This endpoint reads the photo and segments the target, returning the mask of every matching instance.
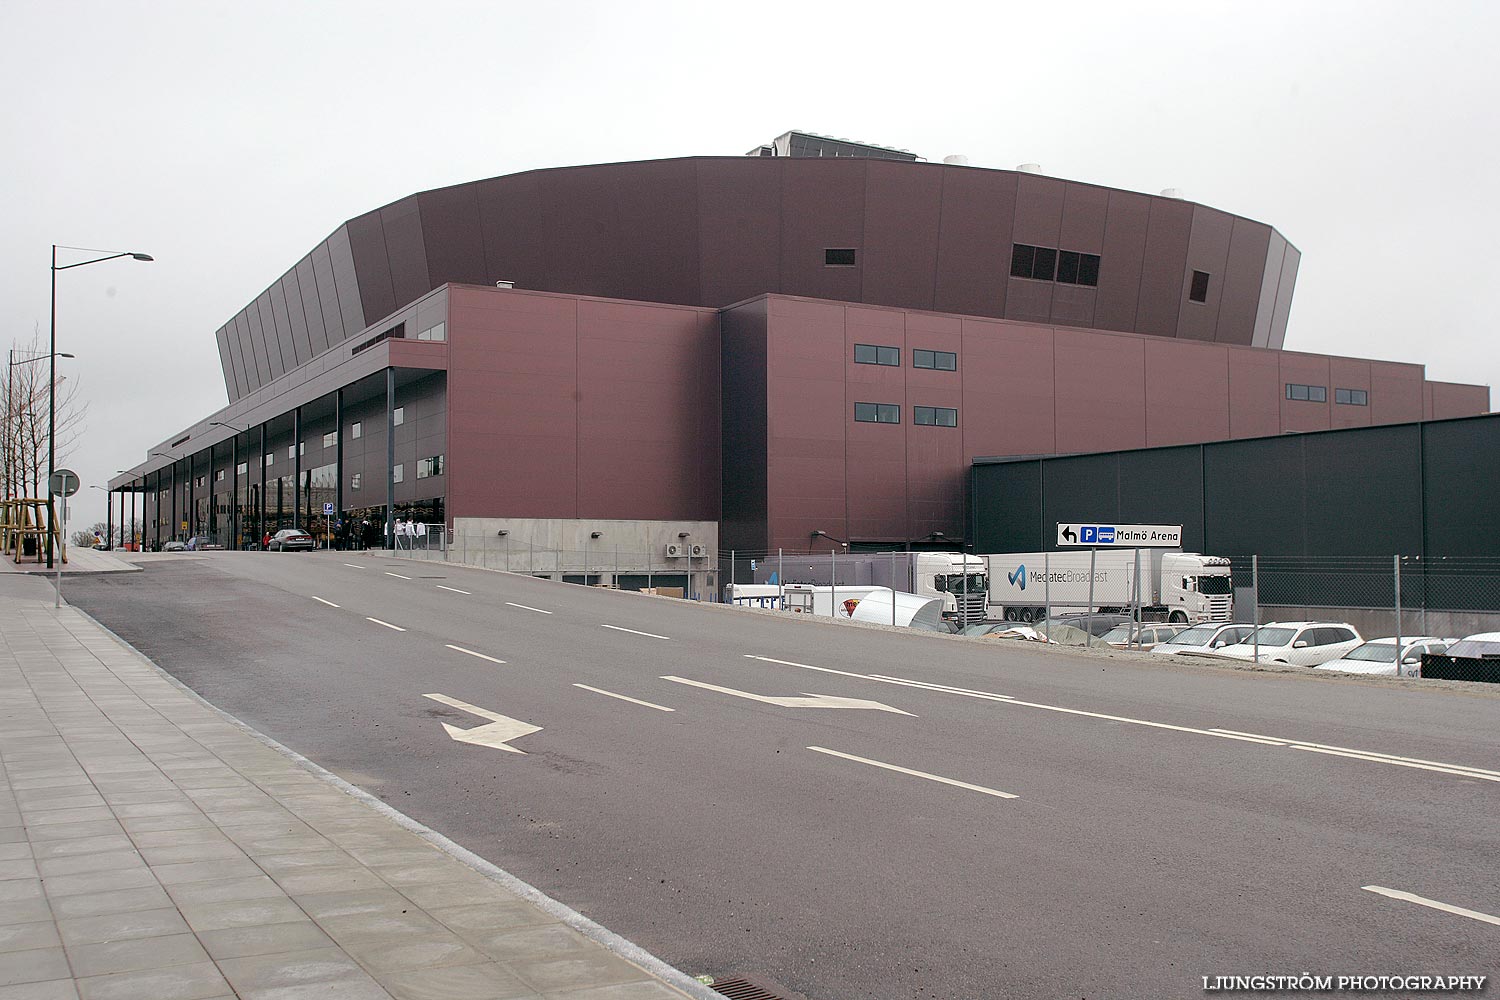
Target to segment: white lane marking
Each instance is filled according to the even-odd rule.
[[[366,620],[393,630],[404,632],[406,629],[396,625],[371,617],[367,616]]]
[[[864,675],[782,660],[744,654],[750,658],[807,669],[837,673],[879,682],[906,686],[1062,713],[1175,731],[1339,756],[1479,779],[1500,782],[1500,772],[1471,766],[1447,763],[1273,737],[1224,729],[1201,729],[1019,700],[1011,696],[883,675]]]
[[[667,675],[662,679],[768,704],[784,707],[803,708],[838,708],[876,710],[911,716],[911,713],[878,702],[861,699],[805,693],[801,697],[785,696],[766,696],[680,677]]]
[[[467,591],[443,585],[436,585],[437,589],[441,589],[452,592],[469,596],[472,596],[472,593]]]
[[[358,570],[364,570],[366,567],[354,564],[343,563],[343,565],[350,568],[354,568]]]
[[[618,631],[630,633],[642,636],[665,640],[670,640],[670,637],[650,633],[608,624],[601,624],[601,627]]]
[[[1414,903],[1445,912],[1500,926],[1500,917],[1485,913],[1451,905],[1403,891],[1375,885],[1362,886],[1364,890],[1395,899]]]
[[[1290,749],[1337,756],[1366,761],[1450,774],[1467,778],[1500,782],[1500,776],[1493,775],[1451,767],[1436,766],[1366,754],[1345,752],[1309,745],[1293,744]]]
[[[585,684],[575,682],[573,686],[589,691],[624,701],[666,712],[674,712],[675,709],[612,692]]]
[[[504,664],[507,662],[460,646],[445,643],[445,647],[462,653],[498,664]]]
[[[490,723],[466,730],[444,723],[443,727],[450,737],[456,741],[485,746],[525,755],[525,751],[507,745],[507,741],[541,731],[540,727],[498,714],[441,694],[429,693],[425,697],[490,720]]]
[[[413,578],[406,576],[402,575],[394,572],[386,571],[385,575],[409,581]]]
[[[864,679],[868,679],[870,675],[861,674],[829,668],[788,661],[750,654],[743,654],[748,658],[776,664],[792,666],[817,671]]]
[[[1297,748],[1313,748],[1323,751],[1348,754],[1395,764],[1423,765],[1469,773],[1475,776],[1500,779],[1500,771],[1424,759],[1399,756],[1375,751],[1358,749],[1299,740],[1285,739],[1280,742],[1292,745]],[[1216,730],[1225,733],[1236,733],[1243,736],[1254,736],[1258,735],[1228,730]],[[1270,737],[1259,737],[1263,739],[1274,739]]]
[[[312,594],[313,599],[333,608],[339,608],[340,606],[332,602]]]
[[[1017,799],[1018,795],[929,773],[816,746],[808,746],[809,750],[917,777],[1006,799]]]
[[[508,606],[544,614],[553,614],[553,612],[537,608],[511,602],[503,602]]]

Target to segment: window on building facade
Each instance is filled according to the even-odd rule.
[[[955,371],[957,364],[957,354],[952,352],[924,350],[913,350],[913,368],[932,369],[948,371]]]
[[[860,344],[855,344],[854,361],[859,364],[867,364],[887,366],[900,366],[900,348],[883,346]]]
[[[394,425],[399,426],[404,424],[404,407],[398,407],[400,406],[394,408]]]
[[[336,445],[337,437],[336,432],[330,432],[323,433],[322,440],[322,444],[324,448],[334,447]]]
[[[439,455],[420,460],[417,464],[417,478],[421,479],[441,475],[443,471],[443,456]]]
[[[896,424],[900,422],[900,405],[892,404],[855,402],[855,420],[859,422],[868,422]]]
[[[1205,303],[1207,300],[1210,277],[1210,273],[1194,270],[1192,276],[1189,298],[1194,302]]]
[[[362,422],[356,421],[351,424],[351,439],[358,439],[362,437]]]
[[[237,475],[246,475],[247,471],[248,463],[243,462],[238,464],[236,471]]]
[[[416,339],[423,341],[441,341],[445,340],[445,324],[441,322],[431,327],[426,330],[419,332]]]
[[[1097,286],[1100,264],[1100,256],[1095,254],[1022,244],[1014,244],[1010,276],[1069,284]]]
[[[351,478],[351,490],[360,490],[362,481],[362,473],[355,472]]]
[[[1368,405],[1368,390],[1335,388],[1335,404],[1364,406]]]
[[[274,454],[266,454],[264,457],[264,463],[266,467],[270,467],[274,461]]]
[[[825,252],[825,266],[832,267],[854,267],[857,263],[857,251],[852,248],[827,248]]]
[[[1321,386],[1287,383],[1286,387],[1287,399],[1297,401],[1327,402],[1326,386]]]
[[[953,427],[957,426],[957,410],[953,408],[921,406],[913,406],[913,421],[914,425]]]
[[[393,471],[393,482],[398,483],[404,482],[404,464],[395,464]]]

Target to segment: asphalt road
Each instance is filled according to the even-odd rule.
[[[761,976],[815,999],[1202,996],[1202,976],[1269,974],[1497,974],[1500,924],[1363,889],[1378,885],[1484,915],[1500,915],[1500,697],[1461,691],[1067,654],[1006,642],[952,639],[704,606],[365,554],[218,553],[152,563],[143,573],[73,578],[67,596],[209,700],[691,974]],[[508,741],[518,753],[448,735],[492,724],[454,701],[539,729]],[[827,695],[881,707],[773,702]]]

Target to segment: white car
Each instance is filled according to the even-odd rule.
[[[1250,636],[1257,626],[1249,624],[1204,623],[1179,632],[1170,641],[1158,644],[1150,651],[1156,655],[1172,655],[1192,653],[1215,653]]]
[[[1489,632],[1471,635],[1452,643],[1445,653],[1450,656],[1481,659],[1500,656],[1500,632]]]
[[[1320,664],[1315,669],[1374,675],[1403,676],[1416,676],[1420,667],[1422,653],[1442,653],[1456,640],[1433,637],[1403,637],[1401,638],[1402,648],[1399,664],[1396,654],[1396,639],[1392,637],[1369,640],[1341,658]]]
[[[1246,660],[1254,659],[1258,643],[1259,662],[1314,666],[1343,656],[1363,643],[1363,639],[1351,624],[1334,622],[1273,622],[1262,626],[1236,644],[1220,648],[1217,655]]]

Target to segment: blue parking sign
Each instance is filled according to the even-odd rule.
[[[334,512],[334,504],[330,502],[325,502],[323,505],[323,514],[326,516],[332,516]]]
[[[1097,536],[1098,530],[1096,526],[1090,526],[1086,525],[1080,527],[1080,544],[1097,544],[1098,540]]]

